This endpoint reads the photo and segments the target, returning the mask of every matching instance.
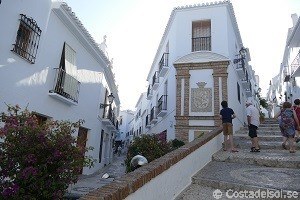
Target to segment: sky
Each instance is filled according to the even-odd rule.
[[[74,0],[63,0],[69,5],[97,43],[101,43],[105,34],[107,37],[107,42],[109,59],[113,59],[113,71],[119,91],[119,96],[121,103],[121,110],[129,109],[134,110],[141,93],[147,91],[148,84],[146,79],[150,69],[156,52],[173,8],[179,6],[192,5],[200,3],[215,2],[210,0],[90,0],[86,1]],[[292,23],[291,14],[296,13],[300,16],[300,0],[231,0],[234,10],[244,47],[249,48],[251,59],[250,63],[256,75],[260,76],[259,85],[262,90],[261,95],[265,96],[271,79],[278,74],[283,57],[288,28],[292,27]]]

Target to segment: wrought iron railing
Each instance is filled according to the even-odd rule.
[[[106,112],[104,114],[103,118],[106,119],[110,120],[113,125],[116,126],[116,118],[115,114],[112,109],[111,106],[106,107],[108,108]]]
[[[168,61],[169,53],[164,53],[162,56],[162,57],[159,63],[159,73],[161,71],[163,67],[168,67]]]
[[[152,87],[151,86],[153,85],[149,85],[147,91],[147,97],[152,94]]]
[[[163,110],[167,110],[167,95],[162,95],[158,101],[157,104],[157,113],[159,113]]]
[[[152,79],[152,87],[155,83],[159,83],[159,81],[158,72],[156,71],[153,76]]]
[[[80,82],[77,79],[70,75],[66,73],[63,69],[59,68],[55,68],[56,72],[55,74],[54,85],[53,89],[48,92],[52,93],[56,93],[60,95],[77,103],[78,103],[78,99],[80,86]]]
[[[153,119],[157,119],[157,115],[156,108],[155,106],[151,109],[150,116],[150,121],[155,120]]]
[[[149,124],[150,126],[150,115],[148,114],[147,116],[146,114],[145,123],[146,128]]]
[[[245,59],[242,55],[238,54],[236,59],[234,59],[233,63],[236,64],[236,69],[242,69],[245,74],[246,72],[245,63]]]
[[[192,38],[192,49],[193,53],[195,51],[211,51],[211,36],[207,36],[209,37],[198,37]]]
[[[19,55],[30,62],[30,63],[34,64],[35,62],[37,51],[41,34],[41,30],[37,24],[36,21],[31,18],[30,18],[23,14],[20,14],[20,21],[19,30],[18,28],[15,44],[13,44],[13,49],[10,51],[12,51]]]
[[[293,75],[296,70],[300,67],[300,49],[299,52],[291,64],[291,74]]]

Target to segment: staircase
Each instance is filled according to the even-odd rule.
[[[282,137],[276,120],[272,119],[267,119],[264,123],[259,126],[258,135],[261,152],[250,152],[251,144],[247,126],[234,134],[234,142],[237,146],[240,152],[234,153],[221,150],[212,156],[212,161],[208,164],[192,177],[192,184],[185,189],[175,200],[198,200],[205,199],[205,200],[222,199],[300,199],[300,153],[299,142],[297,145],[297,153],[290,153],[282,148]]]

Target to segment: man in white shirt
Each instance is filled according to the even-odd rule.
[[[260,123],[260,122],[259,118],[260,114],[258,109],[252,105],[252,102],[248,100],[247,102],[246,100],[246,110],[248,126],[249,134],[252,143],[251,152],[260,152],[259,144],[258,143],[257,130]]]

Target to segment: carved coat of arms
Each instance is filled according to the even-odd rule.
[[[205,82],[198,82],[197,84],[199,88],[191,88],[191,112],[212,112],[212,88],[204,88],[206,84]]]

